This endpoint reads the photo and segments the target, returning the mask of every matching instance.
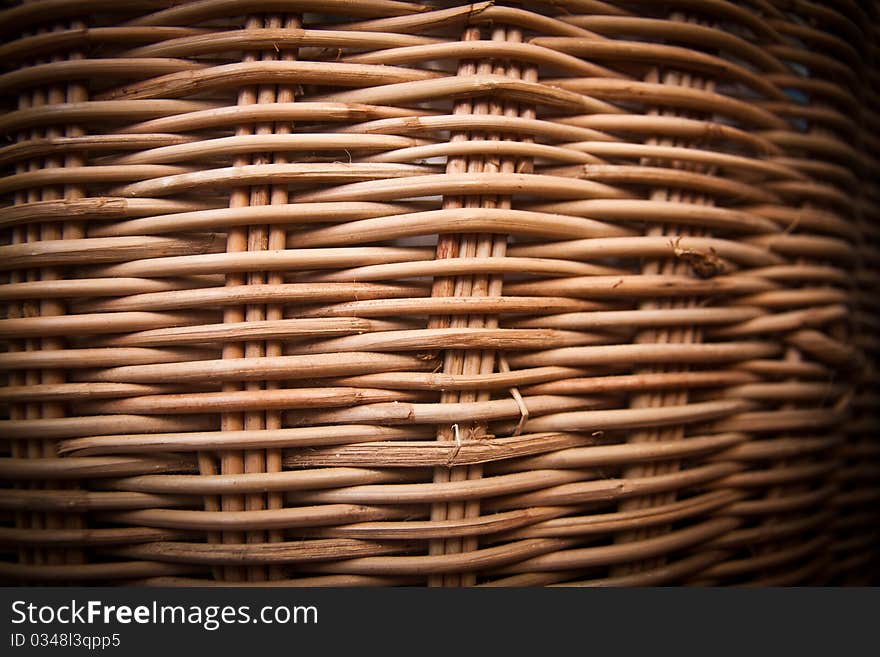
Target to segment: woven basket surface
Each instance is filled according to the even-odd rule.
[[[878,215],[878,3],[849,0],[553,0],[549,2],[342,0],[34,0],[0,11],[0,164],[0,479],[0,580],[7,583],[180,585],[427,586],[865,584],[878,581],[880,446],[877,441]]]

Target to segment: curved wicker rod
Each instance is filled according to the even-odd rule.
[[[400,483],[418,479],[418,473],[391,473],[384,470],[369,470],[349,468],[327,468],[313,473],[308,471],[231,475],[171,475],[134,477],[107,483],[125,491],[162,491],[162,496],[221,493],[227,493],[233,488],[242,492],[273,491],[296,492],[302,504],[319,503],[349,503],[356,499],[358,504],[387,504],[391,498],[394,504],[408,504],[477,499],[490,496],[528,491],[583,479],[585,473],[576,471],[533,471],[458,482]]]
[[[428,486],[429,484],[408,484],[419,479],[418,473],[385,469],[373,469],[333,467],[316,470],[206,475],[198,474],[164,474],[157,477],[146,474],[101,481],[100,485],[108,490],[157,494],[192,495],[227,494],[233,489],[242,493],[279,491],[286,492],[331,489],[362,486],[393,485],[405,489],[410,486]]]
[[[90,335],[106,333],[116,333],[198,325],[204,323],[211,315],[191,313],[186,314],[139,312],[137,313],[111,313],[88,315],[64,315],[45,317],[29,317],[0,320],[0,339],[59,336]]]
[[[704,26],[696,23],[635,16],[575,15],[577,16],[560,16],[559,20],[581,27],[605,36],[618,37],[632,37],[701,46],[712,51],[719,51],[733,55],[740,59],[750,63],[759,70],[764,71],[787,72],[789,69],[765,47],[760,47],[741,37],[710,26]],[[532,40],[540,44],[545,37],[538,37]]]
[[[626,443],[611,445],[595,445],[560,449],[555,451],[545,450],[546,453],[500,464],[493,472],[501,472],[537,469],[580,468],[604,466],[619,466],[637,462],[670,460],[706,456],[742,443],[748,439],[745,433],[726,433],[713,435],[688,437],[687,440],[646,443]]]
[[[664,565],[640,571],[636,573],[596,579],[580,580],[571,580],[564,571],[560,573],[515,575],[488,583],[482,586],[522,586],[543,585],[550,587],[641,587],[673,585],[688,578],[699,574],[708,567],[729,557],[730,552],[718,551],[700,551],[693,555],[674,561],[664,560]],[[573,575],[578,577],[583,575]]]
[[[193,33],[151,42],[123,53],[126,57],[193,57],[213,53],[244,52],[256,50],[285,49],[308,46],[337,49],[345,48],[374,50],[373,49],[423,45],[437,43],[440,39],[407,34],[290,28],[269,28],[261,27],[205,33]]]
[[[144,542],[184,539],[188,537],[187,533],[175,530],[166,530],[141,527],[72,529],[35,529],[11,527],[1,527],[0,532],[0,545],[8,546],[37,545],[69,546],[127,545]]]
[[[310,62],[298,60],[258,60],[207,67],[193,66],[183,72],[173,72],[126,85],[95,95],[96,100],[133,100],[163,98],[177,98],[248,85],[289,83],[363,87],[369,89],[386,85],[413,84],[429,81],[437,81],[443,73],[399,67],[333,62]],[[3,76],[0,76],[0,90],[4,89]],[[118,59],[109,61],[119,62],[134,61]]]
[[[73,509],[79,512],[160,508],[172,506],[189,506],[195,501],[193,497],[136,493],[120,491],[101,492],[83,491],[74,489],[66,490],[40,490],[0,489],[0,509],[15,511],[69,511]]]
[[[824,126],[833,130],[848,138],[856,138],[859,132],[859,127],[851,116],[832,108],[821,106],[807,106],[793,102],[769,101],[759,101],[758,104],[764,109],[780,116],[792,119],[805,119],[815,124]],[[869,158],[863,153],[859,156],[865,161]]]
[[[349,385],[411,390],[462,390],[485,389],[489,390],[517,387],[532,394],[600,394],[611,392],[627,392],[644,387],[651,390],[658,389],[700,387],[716,387],[752,382],[756,377],[746,372],[729,370],[628,375],[610,375],[602,376],[595,372],[589,377],[587,370],[564,367],[539,367],[491,374],[451,375],[440,373],[406,372],[373,374],[333,379],[327,382],[336,385]]]
[[[342,538],[338,539],[320,539],[264,543],[226,543],[217,545],[192,542],[161,542],[112,548],[105,551],[115,557],[154,560],[160,562],[211,565],[242,565],[293,564],[382,555],[392,555],[412,551],[419,544],[400,541],[375,541]]]
[[[853,90],[848,90],[834,82],[827,81],[812,77],[806,78],[799,75],[776,73],[768,73],[765,78],[781,87],[795,89],[809,94],[813,102],[828,102],[837,107],[842,111],[848,113],[859,113],[861,105]]]
[[[687,70],[715,76],[737,82],[766,97],[781,100],[788,100],[788,96],[778,87],[759,74],[745,67],[722,58],[679,46],[614,39],[601,40],[597,39],[590,40],[567,37],[538,37],[531,40],[532,44],[590,60],[606,61],[618,65],[622,62],[634,62],[656,66],[673,66],[677,70]],[[583,77],[599,77],[612,78],[621,76],[591,76],[587,75]]]
[[[541,33],[597,38],[598,36],[588,31],[544,15],[518,8],[498,6],[491,2],[479,2],[468,5],[428,11],[414,15],[401,15],[338,25],[339,29],[353,30],[369,32],[384,31],[407,34],[425,32],[453,26],[474,25],[482,23],[493,23],[529,29]]]
[[[417,261],[374,265],[338,270],[334,272],[306,275],[302,280],[310,282],[324,281],[329,282],[395,280],[412,277],[431,276],[450,276],[472,274],[523,273],[531,275],[610,275],[624,273],[624,270],[568,260],[528,258],[514,258],[506,257],[468,258],[455,258],[454,262],[448,263],[438,260]]]
[[[521,388],[523,394],[599,394],[619,392],[650,391],[702,388],[715,388],[749,382],[755,380],[754,374],[726,369],[718,371],[651,373],[628,375],[593,376],[577,378],[573,374],[569,378],[560,377],[552,382],[534,385],[527,385]]]
[[[767,308],[793,308],[828,305],[846,303],[850,300],[844,291],[825,287],[781,290],[773,290],[751,294],[738,298],[733,298],[728,302],[732,305],[740,305],[755,306]]]
[[[136,395],[142,395],[166,392],[183,391],[180,387],[165,385],[147,385],[116,383],[57,383],[53,384],[43,384],[12,386],[7,386],[0,388],[0,403],[6,404],[17,403],[60,401],[74,401],[88,399],[120,398]]]
[[[795,158],[775,158],[774,162],[790,166],[807,175],[814,180],[824,180],[848,191],[856,191],[859,185],[858,178],[853,172],[841,165],[813,159]],[[854,203],[859,203],[857,198]],[[789,191],[783,190],[783,194]]]
[[[720,398],[739,398],[760,401],[815,401],[824,402],[830,399],[838,399],[850,389],[846,385],[829,382],[807,382],[789,381],[780,382],[750,383],[726,388],[715,393]]]
[[[598,163],[602,160],[570,148],[527,142],[482,140],[436,143],[391,150],[381,153],[362,157],[360,161],[369,162],[402,163],[439,157],[447,157],[474,155],[502,156],[543,159],[568,163]]]
[[[837,490],[836,486],[826,486],[806,492],[786,495],[780,497],[756,499],[736,502],[720,511],[724,515],[745,517],[754,516],[768,516],[776,514],[788,513],[813,508],[832,497]]]
[[[328,504],[316,506],[305,506],[243,511],[210,511],[154,508],[101,514],[109,522],[143,525],[160,528],[211,531],[259,530],[308,528],[350,523],[405,518],[418,512],[415,506],[383,507],[346,504]]]
[[[66,439],[102,435],[116,434],[121,431],[136,434],[170,431],[201,431],[214,429],[216,423],[213,418],[194,416],[162,416],[113,415],[109,416],[94,416],[39,419],[5,420],[0,421],[0,435],[7,439],[14,440]]]
[[[336,427],[327,426],[292,428],[275,430],[205,431],[194,430],[190,432],[164,433],[160,425],[153,430],[148,429],[142,434],[123,434],[89,435],[59,443],[59,454],[100,455],[135,453],[150,453],[172,451],[197,451],[208,449],[288,448],[300,448],[347,444],[380,440],[403,440],[428,437],[432,434],[429,428],[411,427],[404,429],[366,425],[349,425]]]
[[[630,196],[628,192],[600,183],[590,181],[532,174],[482,173],[464,174],[433,174],[412,176],[403,178],[352,183],[323,190],[296,194],[292,202],[319,202],[361,200],[391,200],[421,196],[481,194],[485,195],[494,194],[506,195],[519,194],[532,194],[560,198],[584,197],[625,198]]]
[[[777,294],[787,300],[789,295],[795,295],[797,291],[782,290],[775,292],[777,286],[769,281],[743,274],[718,276],[710,279],[699,279],[687,276],[644,274],[646,275],[574,277],[549,279],[533,282],[511,283],[505,290],[514,295],[549,295],[562,294],[574,297],[597,299],[622,299],[652,296],[670,298],[685,296],[698,297],[703,296],[734,295],[728,302],[732,305],[762,306],[763,295]],[[829,299],[818,303],[833,303],[840,300],[841,294],[831,297],[829,292]],[[736,298],[736,295],[750,295]]]
[[[531,314],[537,306],[549,312],[584,311],[607,309],[607,304],[555,296],[475,297],[432,297],[354,301],[317,307],[308,307],[300,309],[298,317],[335,317],[340,316],[381,317],[405,315],[472,314],[480,313],[505,314],[514,313]],[[0,286],[0,298],[2,298],[4,286]]]
[[[722,488],[747,489],[762,488],[787,484],[798,484],[809,485],[819,478],[825,479],[827,475],[838,467],[834,461],[822,463],[793,466],[772,467],[766,470],[753,470],[746,472],[738,473],[709,484],[709,488],[724,489]]]
[[[762,587],[777,587],[802,585],[804,582],[829,581],[833,575],[840,562],[836,561],[830,556],[821,554],[805,565],[799,567],[792,571],[788,571],[773,576],[754,579],[743,585],[751,588]],[[861,556],[852,563],[844,565],[853,569],[849,572],[859,572],[862,568],[866,559]],[[864,580],[866,584],[869,580]]]
[[[187,167],[168,165],[144,165],[128,167],[102,166],[59,167],[50,167],[12,174],[0,179],[0,194],[7,194],[24,189],[49,185],[84,183],[93,184],[106,184],[148,179],[163,176],[181,175],[192,170]]]
[[[257,410],[262,411],[307,408],[330,408],[356,406],[360,404],[401,401],[429,401],[431,396],[424,393],[364,388],[329,387],[325,388],[312,387],[308,388],[268,390],[255,397],[250,391],[172,393],[131,397],[123,400],[101,400],[85,402],[77,406],[80,413],[95,414],[132,413],[150,415],[170,413],[187,414],[230,412]]]
[[[806,429],[813,427],[822,427],[836,424],[844,420],[844,413],[834,408],[828,408],[815,409],[801,409],[766,411],[757,411],[742,413],[735,417],[724,419],[714,423],[711,427],[713,431],[736,431],[757,432],[784,431]]]
[[[850,261],[854,259],[857,253],[853,245],[842,239],[834,237],[811,235],[779,234],[777,235],[749,236],[744,239],[748,242],[766,248],[790,257],[804,256],[812,258]]]
[[[745,174],[759,178],[774,178],[808,180],[807,176],[795,168],[781,163],[778,159],[773,161],[762,160],[697,148],[689,148],[651,144],[638,144],[588,141],[563,144],[564,148],[579,151],[602,158],[624,157],[629,158],[645,158],[700,163],[715,166],[723,170]]]
[[[178,344],[209,343],[238,338],[279,338],[294,339],[345,335],[363,332],[405,328],[406,324],[399,322],[385,322],[355,318],[341,318],[331,321],[319,319],[296,319],[227,324],[215,324],[217,313],[198,314],[132,313],[121,312],[73,315],[44,322],[31,318],[0,320],[0,337],[20,337],[66,335],[96,335],[120,333],[125,334],[91,342],[94,347],[117,346],[173,346]]]
[[[772,342],[731,342],[717,344],[707,343],[622,344],[550,349],[529,354],[510,356],[509,361],[513,368],[554,365],[567,366],[587,365],[591,366],[613,364],[644,364],[654,362],[681,363],[700,363],[704,364],[745,360],[773,355],[779,352],[779,345]]]
[[[853,43],[832,33],[817,29],[812,26],[789,20],[782,20],[774,18],[770,18],[766,21],[781,34],[795,37],[816,47],[820,52],[834,53],[838,59],[845,60],[853,67],[858,69],[863,65],[864,59]]]
[[[730,141],[754,150],[758,155],[782,155],[781,149],[755,131],[744,130],[718,122],[658,115],[584,114],[585,115],[554,118],[554,122],[564,125],[600,131],[630,133],[659,137],[674,137],[718,141]]]
[[[143,474],[194,471],[194,464],[192,460],[175,456],[170,458],[120,457],[79,457],[57,458],[0,458],[0,478],[11,480],[70,480],[109,477],[123,477]]]
[[[159,310],[173,310],[224,306],[248,303],[307,303],[341,301],[353,298],[376,299],[422,295],[427,291],[422,287],[397,285],[384,285],[368,283],[325,283],[321,284],[285,284],[271,285],[267,284],[242,286],[241,290],[218,287],[140,294],[107,301],[83,302],[77,306],[77,312],[94,312],[150,309]]]
[[[534,245],[526,244],[511,247],[510,252],[511,257],[557,257],[561,253],[565,253],[567,257],[588,259],[642,257],[670,257],[679,258],[684,253],[701,254],[705,257],[719,256],[745,266],[767,266],[784,264],[786,260],[769,251],[762,239],[757,247],[748,243],[711,237],[656,235],[619,237],[599,237],[561,242],[552,242]],[[759,241],[760,237],[744,239]]]
[[[747,402],[725,400],[666,407],[659,409],[618,409],[582,410],[590,404],[594,407],[604,405],[604,400],[565,396],[535,396],[524,400],[531,416],[536,416],[524,422],[523,431],[544,432],[572,431],[589,432],[628,429],[651,425],[664,426],[668,424],[701,422],[727,416],[750,408]],[[434,404],[397,403],[368,405],[342,410],[298,414],[301,419],[316,423],[333,423],[344,424],[369,422],[393,425],[408,424],[452,423],[465,420],[484,420],[517,419],[521,418],[521,410],[514,400],[503,399],[481,402]]]
[[[203,34],[206,30],[202,28],[186,27],[133,27],[81,27],[21,36],[0,45],[0,60],[4,61],[10,68],[23,66],[35,57],[57,55],[63,56],[70,52],[81,49],[87,51],[96,46],[109,44],[130,46],[134,43],[151,43]]]
[[[472,59],[477,60],[494,59],[511,60],[545,66],[589,77],[595,76],[625,79],[630,77],[587,60],[530,43],[493,40],[475,40],[412,45],[399,45],[344,57],[342,61],[367,64],[394,65],[404,64],[408,65],[445,60],[459,60]]]
[[[245,3],[235,0],[200,0],[177,6],[173,6],[129,21],[126,25],[154,26],[196,23],[212,19],[259,13],[288,13],[319,12],[332,15],[338,14],[371,18],[403,15],[427,11],[426,7],[420,4],[388,0],[249,0]]]
[[[405,540],[426,540],[450,537],[486,536],[508,531],[550,518],[554,518],[569,512],[570,507],[546,507],[513,510],[508,512],[494,513],[489,516],[474,516],[455,519],[437,520],[411,520],[380,522],[366,522],[312,529],[307,533],[311,537],[324,537]]]
[[[835,509],[848,509],[855,506],[876,504],[880,496],[880,489],[876,488],[867,489],[853,490],[834,495],[830,503]]]
[[[370,573],[422,573],[467,572],[494,569],[497,574],[538,570],[550,570],[555,563],[559,563],[559,569],[571,566],[570,562],[563,565],[557,555],[577,557],[578,565],[605,565],[640,559],[697,544],[733,528],[739,523],[731,519],[709,521],[695,527],[667,534],[662,537],[631,543],[598,548],[568,550],[572,545],[571,539],[527,539],[513,543],[466,552],[432,556],[368,557],[349,560],[338,563],[316,564],[309,567],[309,572]]]
[[[190,290],[213,285],[213,281],[195,277],[187,279],[179,278],[154,279],[122,278],[84,279],[76,279],[45,281],[32,281],[20,283],[0,284],[0,301],[42,298],[48,299],[55,298],[98,297],[129,295],[186,289]]]
[[[494,232],[532,235],[600,238],[618,236],[635,236],[634,230],[611,225],[591,219],[512,209],[464,207],[443,209],[358,220],[310,230],[300,230],[288,240],[288,247],[309,247],[347,245],[404,237],[431,234]],[[538,183],[534,180],[529,180],[530,186]]]
[[[333,221],[351,221],[375,217],[384,217],[413,212],[410,204],[388,204],[365,202],[347,202],[343,203],[311,203],[246,206],[234,208],[182,208],[180,212],[154,213],[144,212],[137,218],[96,225],[87,231],[88,237],[102,237],[148,235],[182,231],[209,231],[237,226],[266,224],[270,225],[303,224],[312,222],[323,223]],[[150,199],[118,199],[121,201],[136,204]],[[4,220],[0,214],[0,226]]]
[[[320,95],[314,100],[374,104],[408,104],[436,98],[459,98],[490,93],[499,99],[587,112],[600,112],[610,114],[623,113],[620,109],[606,102],[581,93],[554,86],[496,75],[476,74],[471,76],[452,76],[395,83],[391,82],[381,85]],[[768,123],[768,127],[784,127],[776,123]],[[368,66],[382,68],[382,66],[349,64],[349,66]]]
[[[628,511],[582,516],[558,517],[570,512],[572,507],[533,507],[462,519],[441,521],[368,522],[314,530],[310,535],[318,536],[387,539],[426,539],[443,536],[444,531],[450,536],[486,535],[497,534],[493,539],[498,541],[528,538],[556,538],[606,534],[645,524],[656,525],[692,517],[714,510],[741,498],[742,494],[731,491],[706,493],[687,500],[674,502],[666,505]]]
[[[129,581],[128,585],[151,587],[174,587],[203,588],[218,587],[241,588],[255,587],[266,588],[314,587],[357,587],[400,586],[417,585],[422,583],[424,579],[416,576],[404,577],[387,577],[344,575],[330,575],[326,576],[304,577],[292,579],[281,579],[261,581],[247,581],[239,582],[222,580],[200,579],[193,577],[158,576]]]
[[[307,121],[336,122],[382,120],[391,120],[403,118],[416,118],[430,113],[425,110],[390,106],[378,106],[350,103],[303,101],[303,102],[242,105],[200,108],[196,107],[186,113],[170,112],[166,115],[118,128],[121,134],[160,133],[181,133],[201,130],[206,128],[231,127],[244,123],[254,123],[280,121]],[[93,101],[111,103],[128,102],[151,106],[155,103],[186,102],[157,99],[132,101]]]
[[[561,331],[553,329],[526,329],[461,327],[463,328],[424,328],[409,330],[393,330],[360,334],[314,341],[290,346],[285,352],[290,355],[374,351],[408,352],[413,351],[429,353],[435,350],[455,349],[508,350],[512,351],[540,349],[548,344],[567,346],[602,343],[610,341],[608,337],[577,331]]]
[[[0,94],[8,95],[29,87],[41,86],[69,80],[102,78],[107,79],[121,78],[130,79],[139,79],[183,73],[187,75],[197,71],[210,71],[206,64],[189,61],[184,59],[162,58],[109,58],[105,59],[86,59],[62,60],[30,66],[6,73],[0,74]],[[98,97],[97,99],[112,99]]]
[[[477,440],[463,440],[459,443],[426,443],[415,441],[373,442],[332,447],[327,449],[315,448],[300,452],[293,452],[284,458],[285,466],[295,468],[305,467],[309,468],[342,465],[346,467],[422,467],[470,465],[507,459],[566,448],[584,443],[584,438],[573,434],[551,433],[542,433],[500,438],[488,438]]]
[[[561,505],[580,504],[597,501],[613,501],[657,493],[664,492],[685,490],[695,486],[701,486],[743,469],[742,465],[729,463],[716,463],[663,474],[632,478],[609,478],[590,481],[581,481],[545,487],[539,490],[497,498],[486,502],[487,509],[502,511],[525,506]]]
[[[567,516],[544,520],[500,536],[499,539],[520,539],[527,538],[593,536],[679,521],[684,519],[702,516],[743,498],[743,493],[731,490],[702,493],[696,496],[659,505],[614,512]]]
[[[381,246],[356,248],[346,247],[319,249],[290,249],[261,252],[255,255],[224,252],[189,254],[178,257],[149,257],[144,259],[132,258],[126,262],[92,269],[91,273],[103,276],[187,276],[259,269],[273,271],[293,271],[363,266],[383,263],[406,262],[429,257],[430,249],[426,247],[409,247]],[[99,244],[102,239],[123,241],[130,238],[94,238]]]
[[[434,362],[414,356],[403,356],[390,354],[349,352],[344,354],[329,354],[251,358],[203,360],[184,362],[141,365],[132,365],[133,359],[116,359],[117,365],[89,372],[90,380],[100,382],[163,383],[170,381],[195,383],[202,382],[263,380],[297,380],[390,371],[421,371],[433,369]],[[81,362],[78,354],[70,354],[65,360],[71,362],[53,366],[70,367],[74,363],[84,367],[96,367],[95,362]],[[106,348],[115,354],[119,350],[134,350],[138,348]]]
[[[791,130],[780,129],[763,131],[761,135],[781,147],[788,149],[794,149],[803,150],[833,160],[840,160],[852,167],[860,168],[865,161],[863,155],[847,143],[832,136],[807,134],[798,133]]]
[[[283,163],[257,164],[199,170],[194,170],[168,165],[134,165],[135,171],[140,167],[164,167],[169,169],[168,176],[158,172],[154,176],[142,175],[138,177],[141,181],[110,190],[110,194],[125,197],[148,196],[165,196],[184,192],[210,190],[221,191],[236,187],[267,184],[296,185],[313,185],[317,183],[345,184],[364,181],[391,182],[398,177],[424,177],[434,171],[432,167],[406,164],[352,163],[333,162],[329,163]],[[129,167],[118,167],[124,171]],[[758,202],[767,200],[762,198]]]
[[[771,205],[748,206],[747,211],[749,215],[761,217],[774,222],[781,228],[786,229],[800,228],[807,230],[840,235],[849,239],[854,239],[856,235],[856,228],[835,213],[817,208],[790,208],[785,206]]]
[[[725,577],[740,576],[755,571],[760,571],[792,562],[814,554],[828,548],[831,541],[830,537],[824,536],[819,536],[793,547],[786,549],[778,549],[760,556],[753,556],[725,561],[709,568],[699,575],[706,577]]]
[[[745,337],[771,332],[783,332],[794,331],[804,327],[819,327],[833,321],[839,320],[847,316],[849,312],[846,306],[839,304],[813,307],[802,310],[769,314],[753,318],[731,326],[709,330],[708,335],[714,338]]]
[[[16,563],[0,562],[0,577],[9,580],[52,582],[60,584],[68,584],[72,581],[89,581],[171,576],[198,573],[199,569],[194,566],[144,561],[118,561],[118,562],[84,564],[40,565]]]
[[[211,323],[206,321],[196,324],[176,327],[142,330],[108,338],[100,342],[100,346],[171,346],[181,344],[221,342],[248,339],[273,339],[296,340],[313,337],[328,337],[404,328],[406,323],[391,321],[387,322],[351,317],[349,318],[268,320],[228,323]],[[108,317],[124,313],[106,313]],[[0,330],[3,324],[0,320]]]
[[[717,18],[724,18],[731,22],[739,24],[748,29],[755,36],[760,37],[764,40],[777,43],[786,41],[778,32],[767,24],[764,16],[756,15],[754,10],[726,0],[671,0],[666,3],[666,7],[672,7],[684,10],[691,10],[699,14],[708,14]],[[782,15],[780,10],[776,9],[772,4],[755,0],[746,4],[759,4],[763,14],[779,17]],[[656,0],[636,0],[636,5],[644,5],[653,6],[657,4]]]
[[[449,131],[460,131],[475,130],[503,133],[508,133],[534,137],[539,140],[565,141],[613,141],[614,137],[595,130],[562,124],[549,120],[486,114],[426,115],[379,119],[336,128],[334,132],[361,134],[414,134],[422,136],[434,134],[436,139],[443,141],[443,133]]]
[[[747,125],[752,125],[757,128],[784,129],[789,126],[782,119],[747,102],[717,93],[688,87],[633,81],[623,81],[605,78],[586,78],[566,79],[546,79],[545,84],[570,92],[605,101],[632,102],[640,102],[651,105],[669,106],[721,115]]]
[[[59,217],[72,218],[85,222],[118,219],[125,219],[170,213],[185,213],[211,209],[213,205],[204,201],[155,199],[124,199],[99,196],[81,199],[66,199],[38,201],[0,208],[0,226],[7,227],[22,224],[57,221]]]
[[[118,165],[169,163],[196,160],[205,160],[209,158],[266,151],[281,152],[324,150],[340,150],[353,152],[386,150],[409,147],[419,144],[417,139],[387,135],[352,135],[309,133],[289,134],[259,134],[214,138],[147,149],[114,158],[113,164]]]
[[[833,512],[827,511],[809,515],[803,518],[797,517],[790,520],[782,520],[772,525],[763,525],[735,530],[717,538],[711,541],[709,545],[722,549],[734,549],[758,545],[803,534],[818,527],[825,526],[833,517]]]
[[[106,367],[122,363],[132,364],[185,363],[202,358],[210,358],[215,352],[205,349],[175,349],[133,348],[82,348],[37,350],[25,352],[10,352],[0,353],[0,371],[6,371],[22,369],[56,369]]]
[[[792,63],[796,63],[808,67],[811,76],[822,77],[835,81],[845,80],[845,84],[855,91],[861,84],[860,75],[850,67],[831,57],[812,50],[808,50],[788,45],[774,44],[767,47],[768,53],[782,60]],[[779,71],[781,75],[787,72]]]
[[[49,156],[76,153],[90,153],[94,156],[102,151],[121,149],[126,150],[150,149],[192,142],[192,137],[181,135],[163,135],[110,135],[42,138],[20,141],[6,147],[0,148],[0,166],[8,166],[26,160]],[[106,158],[96,158],[97,160],[107,162]]]
[[[711,175],[661,167],[625,164],[621,165],[585,164],[548,168],[541,171],[546,175],[560,175],[574,179],[589,180],[611,184],[629,184],[679,188],[733,199],[761,203],[773,203],[781,201],[770,184],[760,187],[756,185]]]
[[[788,344],[794,346],[807,355],[811,356],[817,360],[840,369],[862,369],[866,364],[865,357],[856,346],[846,344],[838,340],[829,337],[820,331],[809,329],[804,329],[787,335],[784,340]]]
[[[14,110],[0,115],[0,132],[11,133],[28,128],[63,123],[71,123],[88,125],[95,124],[103,125],[141,121],[163,117],[173,118],[177,115],[185,115],[202,111],[212,112],[218,110],[216,103],[204,101],[155,99],[148,101],[86,101],[58,104]],[[151,130],[142,132],[153,133],[173,132],[173,131]]]
[[[737,520],[727,518],[707,520],[699,524],[637,541],[585,548],[563,549],[517,563],[495,571],[496,575],[548,571],[567,570],[573,568],[586,568],[619,564],[638,561],[676,552],[697,546],[717,536],[732,530],[739,524]]]
[[[804,183],[795,181],[772,181],[767,184],[768,191],[790,202],[804,201],[830,205],[836,210],[845,214],[851,214],[854,210],[854,198],[831,184],[808,182]]]
[[[832,479],[842,484],[870,485],[877,481],[878,474],[880,474],[880,466],[868,463],[858,465],[854,465],[849,467],[842,467],[833,474]]]
[[[530,210],[563,215],[580,216],[608,222],[622,221],[669,223],[702,226],[732,233],[771,233],[779,231],[777,216],[771,208],[780,207],[765,205],[734,209],[672,201],[657,201],[637,199],[584,199],[580,200],[533,204],[529,206]]]
[[[699,308],[652,309],[640,310],[604,311],[599,310],[588,312],[540,315],[524,319],[517,318],[504,324],[508,328],[548,328],[573,330],[588,329],[617,329],[635,327],[673,326],[683,324],[691,324],[698,326],[728,325],[748,322],[762,316],[761,310],[744,307],[734,308],[718,307]]]
[[[754,359],[735,364],[730,367],[760,376],[785,377],[796,377],[808,379],[826,380],[833,376],[833,371],[822,365],[812,362],[793,362],[784,360]]]
[[[310,564],[307,568],[308,572],[325,573],[412,574],[432,574],[472,572],[498,567],[572,546],[572,539],[528,539],[522,541],[464,552],[432,555],[380,557],[366,557],[325,564]]]
[[[603,407],[608,402],[596,398],[565,396],[545,396],[541,395],[518,401],[513,398],[471,402],[425,403],[397,402],[374,404],[329,411],[299,412],[288,420],[292,423],[330,424],[373,423],[394,425],[401,424],[431,424],[510,419],[519,419],[523,413],[523,405],[534,416],[574,409]],[[552,426],[548,431],[557,431]]]

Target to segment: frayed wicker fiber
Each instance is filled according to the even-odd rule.
[[[518,585],[863,584],[878,581],[879,444],[877,440],[878,252],[878,3],[849,0],[675,0],[411,3],[394,0],[34,0],[0,12],[1,114],[0,329],[1,476],[0,579],[8,583],[514,586]]]

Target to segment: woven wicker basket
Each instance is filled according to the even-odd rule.
[[[549,0],[545,3],[366,0],[35,0],[0,12],[2,74],[0,251],[2,454],[0,579],[11,583],[361,585],[861,584],[878,581],[877,353],[878,279],[878,3],[849,0]]]

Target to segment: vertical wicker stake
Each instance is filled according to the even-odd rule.
[[[85,86],[76,80],[37,88],[19,95],[18,109],[40,108],[46,105],[81,102],[88,96]],[[79,222],[66,220],[35,224],[13,230],[12,244],[51,240],[76,239],[84,237],[84,228]],[[80,513],[27,512],[16,514],[16,526],[31,529],[79,529],[86,526]],[[35,565],[79,564],[84,562],[86,555],[79,549],[57,549],[41,547],[38,541],[35,548],[20,550],[20,561]],[[44,187],[15,194],[15,204],[62,199],[80,199],[85,195],[81,187],[74,185]],[[66,417],[66,409],[62,401],[11,405],[10,419],[54,419]],[[12,305],[9,317],[53,317],[66,315],[65,304],[52,298]],[[28,458],[53,458],[57,456],[57,440],[13,441],[13,456]],[[16,372],[10,379],[10,385],[51,385],[65,382],[66,377],[62,369]],[[73,153],[60,158],[51,156],[17,165],[16,173],[50,168],[83,166],[83,158]],[[21,135],[20,140],[56,139],[83,135],[82,130],[74,125],[52,126],[41,129],[33,129]],[[28,340],[21,344],[11,343],[11,350],[22,349],[26,351],[64,349],[64,339],[49,337]],[[51,281],[65,278],[65,272],[57,268],[44,268],[27,272],[26,281]],[[75,19],[68,24],[56,24],[51,31],[60,32],[84,28],[84,22]],[[50,61],[79,60],[82,54],[74,52],[52,54]],[[11,282],[22,281],[19,271],[13,271]],[[47,483],[47,489],[56,488],[57,484]],[[44,63],[46,59],[38,59],[34,64]],[[42,488],[39,482],[31,482],[37,488]],[[48,33],[44,28],[37,33]]]

